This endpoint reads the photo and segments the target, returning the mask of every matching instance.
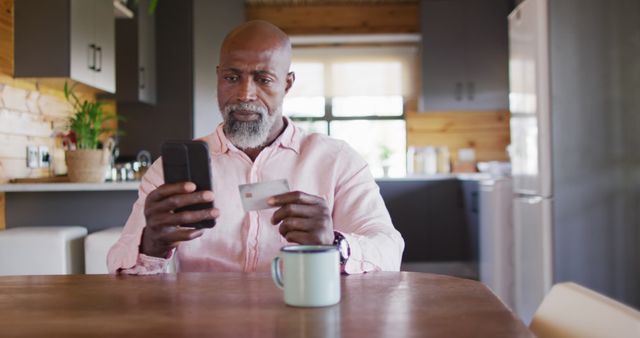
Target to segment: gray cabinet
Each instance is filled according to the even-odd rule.
[[[508,31],[507,18],[509,7],[509,0],[422,0],[421,5],[421,20],[422,96],[420,102],[420,111],[473,111],[508,110]]]
[[[115,27],[112,0],[50,0],[46,1],[30,0],[16,0],[14,4],[14,37],[15,45],[14,77],[32,77],[69,78],[104,91],[115,92]]]
[[[156,104],[156,88],[155,17],[149,14],[147,9],[149,0],[140,0],[134,19],[116,19],[117,67],[116,97],[119,102],[142,102],[150,104]]]

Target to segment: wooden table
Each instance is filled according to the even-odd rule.
[[[295,308],[284,305],[282,291],[276,288],[267,273],[186,273],[174,275],[136,276],[93,275],[0,277],[0,337],[278,337],[533,337],[527,328],[482,284],[474,281],[432,274],[401,272],[380,272],[342,277],[342,300],[340,304],[324,308]]]

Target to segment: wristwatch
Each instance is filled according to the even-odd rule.
[[[333,245],[336,246],[339,252],[340,258],[340,264],[344,266],[349,258],[351,253],[349,244],[345,237],[340,232],[334,231],[334,240]]]

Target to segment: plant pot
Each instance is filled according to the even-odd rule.
[[[80,149],[65,152],[66,161],[68,174],[70,182],[103,183],[106,176],[106,171],[110,162],[111,155],[111,151],[113,148],[113,141],[109,140],[103,149]]]

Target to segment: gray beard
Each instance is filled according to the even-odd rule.
[[[224,120],[223,129],[225,135],[233,145],[240,149],[255,149],[264,145],[267,141],[270,130],[278,114],[269,115],[267,110],[262,106],[250,103],[240,103],[238,104],[230,104],[221,109]],[[236,119],[232,113],[238,110],[250,111],[259,115],[259,119],[252,121],[241,121]]]

